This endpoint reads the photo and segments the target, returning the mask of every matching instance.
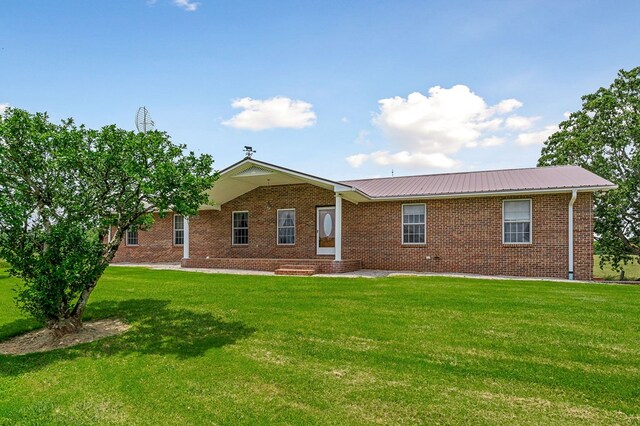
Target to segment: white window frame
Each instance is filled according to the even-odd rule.
[[[249,212],[248,210],[245,210],[241,211],[234,211],[232,212],[231,223],[231,231],[232,246],[237,246],[241,247],[248,246],[249,244]],[[247,215],[247,243],[235,243],[235,229],[246,229],[244,228],[236,228],[234,225],[234,217],[236,213],[246,213]]]
[[[418,246],[426,244],[426,235],[427,237],[426,229],[427,211],[426,207],[426,203],[406,203],[401,205],[401,241],[402,245],[413,246]],[[404,243],[404,227],[405,226],[404,219],[404,206],[415,206],[417,205],[424,206],[424,215],[425,217],[424,222],[422,225],[424,229],[425,241],[423,242],[414,242]],[[421,225],[416,223],[406,225]]]
[[[131,247],[135,247],[139,246],[139,231],[140,231],[138,227],[136,227],[136,239],[137,243],[135,244],[129,244],[129,237],[131,230],[132,229],[127,229],[125,237],[126,237],[125,240],[126,246]]]
[[[172,241],[174,246],[182,246],[184,245],[185,235],[185,225],[184,223],[185,219],[183,215],[175,214],[174,214],[172,219],[173,225],[173,241]],[[181,231],[177,229],[176,228],[176,217],[182,217],[183,221],[183,227],[181,230],[183,233],[183,243],[176,243],[176,231]]]
[[[531,245],[533,242],[533,217],[532,198],[524,198],[522,199],[503,199],[502,202],[502,239],[502,245]],[[517,201],[529,201],[529,231],[530,235],[529,242],[505,242],[505,202],[515,202]]]
[[[294,246],[296,243],[296,236],[297,238],[296,232],[297,214],[295,208],[287,208],[283,209],[277,209],[276,216],[276,242],[278,246]],[[281,227],[279,224],[279,213],[282,211],[293,211],[294,215],[293,219],[294,223],[292,227],[291,226]],[[280,243],[279,236],[279,228],[293,228],[293,243]]]

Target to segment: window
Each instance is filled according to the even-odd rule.
[[[174,245],[184,245],[184,216],[180,215],[174,215],[174,224],[173,241]]]
[[[232,214],[233,239],[232,241],[233,245],[248,245],[248,211],[243,212],[233,212]]]
[[[278,245],[291,245],[295,244],[295,209],[283,209],[277,211],[277,231],[278,239],[277,241]]]
[[[531,243],[531,200],[503,200],[503,242],[509,244],[526,244]]]
[[[402,206],[402,213],[403,217],[402,221],[403,229],[403,244],[424,244],[426,241],[425,235],[426,235],[426,204],[409,204]]]
[[[126,245],[129,246],[137,246],[138,244],[138,228],[134,226],[127,230],[126,235]]]

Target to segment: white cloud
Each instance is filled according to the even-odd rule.
[[[353,167],[358,168],[367,161],[370,156],[370,154],[366,154],[360,153],[362,154],[357,154],[346,157],[346,161]]]
[[[9,106],[9,104],[7,103],[0,103],[0,114],[3,114],[5,111]]]
[[[496,105],[490,108],[491,113],[504,114],[511,112],[523,106],[523,103],[515,99],[512,98],[501,101]]]
[[[302,128],[314,125],[316,121],[316,116],[313,110],[313,105],[303,101],[295,100],[285,97],[275,97],[270,99],[262,100],[253,99],[249,97],[234,100],[231,105],[233,108],[245,110],[227,120],[222,122],[223,125],[241,129],[256,131],[274,128]]]
[[[523,133],[519,134],[516,140],[516,143],[522,146],[527,146],[539,144],[543,144],[552,134],[559,130],[558,125],[548,125],[542,130],[534,132]]]
[[[345,116],[346,117],[342,117],[341,120],[342,123],[349,123],[349,119]]]
[[[504,118],[498,117],[521,107],[522,103],[514,99],[508,99],[489,107],[482,98],[463,85],[456,85],[449,89],[437,86],[429,89],[427,96],[415,91],[406,98],[397,97],[379,100],[380,110],[374,121],[395,144],[408,150],[426,153],[455,153],[468,144],[477,143],[486,133],[500,130],[504,124]]]
[[[173,4],[185,10],[185,11],[192,12],[196,11],[201,4],[201,3],[188,0],[172,0]]]
[[[507,141],[500,134],[512,129],[525,130],[539,118],[514,115],[506,116],[524,105],[518,99],[505,99],[494,105],[488,105],[483,98],[474,93],[466,85],[456,85],[450,88],[431,87],[426,95],[416,91],[405,98],[398,96],[379,100],[379,113],[373,118],[373,123],[381,129],[398,152],[380,151],[369,154],[357,154],[346,159],[352,166],[358,167],[368,160],[380,165],[395,164],[439,168],[451,168],[460,164],[449,156],[465,148],[490,147],[503,144]]]
[[[491,136],[481,140],[478,145],[485,148],[488,147],[492,147],[501,145],[505,143],[505,139],[501,137],[495,136]]]
[[[536,121],[537,121],[542,117],[536,116],[528,117],[524,116],[514,115],[507,118],[505,123],[505,127],[509,129],[523,131],[521,130],[526,130],[532,127]]]
[[[347,157],[346,160],[352,167],[358,168],[367,161],[371,161],[380,166],[397,165],[402,165],[412,167],[421,167],[445,169],[449,169],[454,167],[459,164],[454,160],[441,153],[428,154],[422,153],[411,153],[407,151],[401,151],[396,153],[392,153],[388,151],[377,151],[369,154],[357,154]]]

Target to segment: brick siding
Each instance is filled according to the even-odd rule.
[[[183,266],[223,267],[249,269],[273,270],[284,262],[305,259],[322,261],[322,271],[338,272],[360,266],[371,269],[466,273],[493,275],[567,278],[568,269],[568,213],[569,193],[510,197],[493,196],[487,197],[376,202],[354,204],[343,200],[343,263],[335,263],[332,256],[316,255],[316,207],[335,205],[334,193],[311,185],[285,185],[257,188],[223,205],[220,211],[202,211],[190,220],[190,258]],[[151,230],[139,233],[139,247],[120,246],[115,262],[181,262],[183,248],[172,244],[172,214],[155,222]],[[574,258],[576,279],[588,280],[592,278],[593,252],[593,236],[592,193],[580,193],[574,205]],[[502,200],[507,199],[532,199],[532,244],[512,245],[502,243]],[[402,245],[402,204],[413,203],[426,203],[426,244],[418,245]],[[277,246],[277,209],[296,208],[296,243],[291,246]],[[232,211],[249,211],[249,245],[232,246]]]

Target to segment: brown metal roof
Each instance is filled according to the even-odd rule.
[[[427,196],[467,195],[472,194],[486,193],[540,191],[548,191],[568,189],[601,190],[614,189],[615,185],[593,173],[577,166],[556,166],[535,168],[486,171],[399,177],[367,179],[344,181],[342,183],[353,187],[372,198]]]

